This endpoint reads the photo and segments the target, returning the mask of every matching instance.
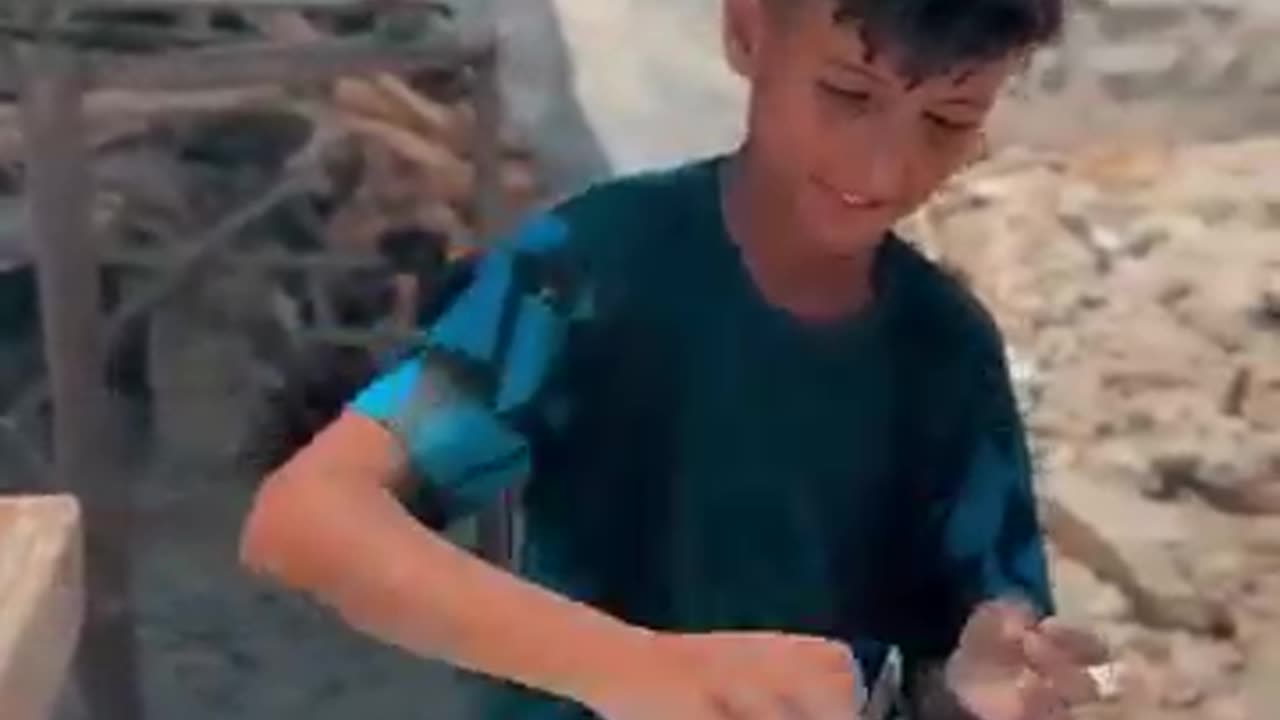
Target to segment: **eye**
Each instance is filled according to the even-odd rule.
[[[819,81],[818,84],[819,89],[828,95],[848,103],[861,106],[867,104],[871,99],[870,93],[859,89],[841,86],[837,84],[826,81]]]
[[[978,129],[980,123],[968,120],[953,119],[937,113],[926,113],[926,119],[934,126],[942,130],[949,132],[966,132]]]

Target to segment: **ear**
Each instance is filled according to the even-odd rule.
[[[732,70],[744,78],[754,77],[761,44],[766,27],[765,23],[767,10],[763,5],[772,0],[724,0],[722,19],[722,31],[726,57]]]

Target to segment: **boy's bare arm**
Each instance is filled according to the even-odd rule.
[[[687,720],[776,720],[785,717],[821,720],[854,717],[858,700],[856,667],[846,646],[838,642],[766,633],[668,634],[632,626],[592,608],[544,590],[488,564],[419,524],[401,505],[395,494],[404,487],[407,461],[395,438],[375,422],[348,412],[263,484],[242,534],[241,553],[244,564],[336,609],[355,628],[416,654],[576,700],[609,720],[645,720],[676,717]]]
[[[371,420],[348,412],[266,480],[256,498],[241,537],[241,559],[246,566],[335,609],[353,627],[414,653],[574,699],[589,695],[592,688],[580,687],[590,677],[598,677],[625,647],[644,641],[646,633],[587,606],[540,589],[484,562],[418,523],[395,498],[407,480],[405,453],[393,435]]]

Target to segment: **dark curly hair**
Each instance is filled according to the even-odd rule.
[[[796,3],[818,1],[833,5],[833,22],[855,24],[870,53],[889,52],[904,74],[918,80],[950,71],[971,63],[991,60],[1046,44],[1056,39],[1064,26],[1064,0],[769,0],[776,8],[794,7]]]

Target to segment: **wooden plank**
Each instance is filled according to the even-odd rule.
[[[8,720],[46,720],[65,682],[82,624],[84,608],[83,569],[83,546],[79,505],[72,496],[0,497],[0,716]]]
[[[101,145],[128,134],[145,132],[149,122],[223,112],[249,107],[275,107],[292,101],[280,86],[261,85],[205,91],[102,91],[90,93],[85,100],[86,127],[90,134],[85,142],[91,147]],[[18,107],[0,104],[0,161],[5,161],[21,152],[24,147]],[[8,228],[6,199],[0,199],[0,251],[4,250]]]
[[[124,478],[113,471],[111,438],[113,434],[106,387],[99,269],[91,236],[89,167],[82,107],[83,85],[75,55],[58,46],[29,46],[19,50],[22,73],[22,127],[26,143],[26,186],[33,251],[36,255],[44,348],[53,404],[54,462],[53,488],[76,493],[84,512],[87,601],[82,642],[77,660],[81,691],[95,720],[139,720],[143,717],[130,598],[130,492],[116,484]]]

